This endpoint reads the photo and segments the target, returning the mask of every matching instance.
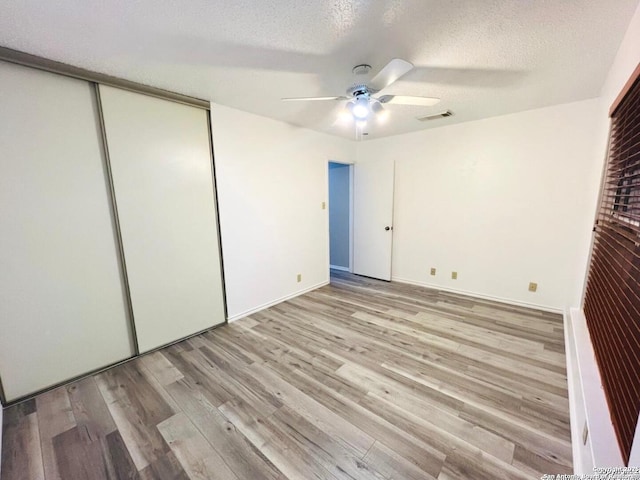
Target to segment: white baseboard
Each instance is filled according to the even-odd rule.
[[[552,307],[538,304],[523,302],[502,297],[494,296],[458,289],[412,280],[410,280],[392,276],[392,281],[414,285],[428,288],[467,296],[480,299],[493,301],[509,305],[535,309],[551,313],[564,314],[564,311],[560,308]]]
[[[640,466],[640,420],[637,424],[631,450],[628,464],[629,466],[638,467]]]
[[[584,424],[584,412],[581,387],[580,383],[579,374],[577,370],[577,358],[575,352],[575,342],[573,342],[573,335],[571,323],[571,318],[569,312],[564,312],[563,317],[565,352],[570,420],[570,430],[571,436],[573,473],[577,475],[584,475],[591,472],[593,466],[592,459],[586,458],[583,452],[581,433],[581,429]]]
[[[581,309],[571,308],[565,324],[567,342],[567,376],[569,380],[569,394],[574,460],[574,468],[577,474],[591,474],[593,467],[623,467],[624,462],[618,445],[595,356],[584,314]],[[582,440],[582,434],[585,422],[588,428],[588,434],[586,446]]]
[[[341,266],[331,265],[330,264],[330,269],[332,269],[349,272],[351,271],[350,268]]]
[[[273,306],[295,297],[299,296],[321,287],[329,284],[328,280],[307,288],[279,298],[261,305],[254,308],[238,314],[228,317],[228,322],[230,323]]]

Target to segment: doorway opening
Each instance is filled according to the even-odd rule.
[[[352,272],[353,268],[353,165],[330,161],[328,165],[329,209],[329,265],[330,269]]]

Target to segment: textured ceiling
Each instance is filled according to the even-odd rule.
[[[192,0],[188,1],[130,0],[3,0],[0,4],[0,45],[189,95],[324,132],[354,138],[354,125],[338,120],[343,102],[281,102],[282,97],[343,95],[356,78],[350,71],[355,64],[369,63],[373,75],[394,56],[410,61],[417,67],[383,93],[441,97],[442,103],[433,107],[388,106],[390,114],[385,124],[371,120],[366,128],[372,138],[589,98],[596,97],[639,0],[282,0]],[[454,112],[454,117],[419,123],[414,117],[448,109]]]

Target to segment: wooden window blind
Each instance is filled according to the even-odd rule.
[[[584,310],[614,427],[625,464],[628,462],[640,409],[640,64],[611,108],[611,129],[607,162],[603,182],[600,205],[594,228],[595,235],[585,298]]]

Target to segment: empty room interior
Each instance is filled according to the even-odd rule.
[[[149,479],[553,479],[557,474],[634,473],[640,469],[640,0],[417,0],[221,1],[165,2],[4,0],[0,6],[0,480]]]

